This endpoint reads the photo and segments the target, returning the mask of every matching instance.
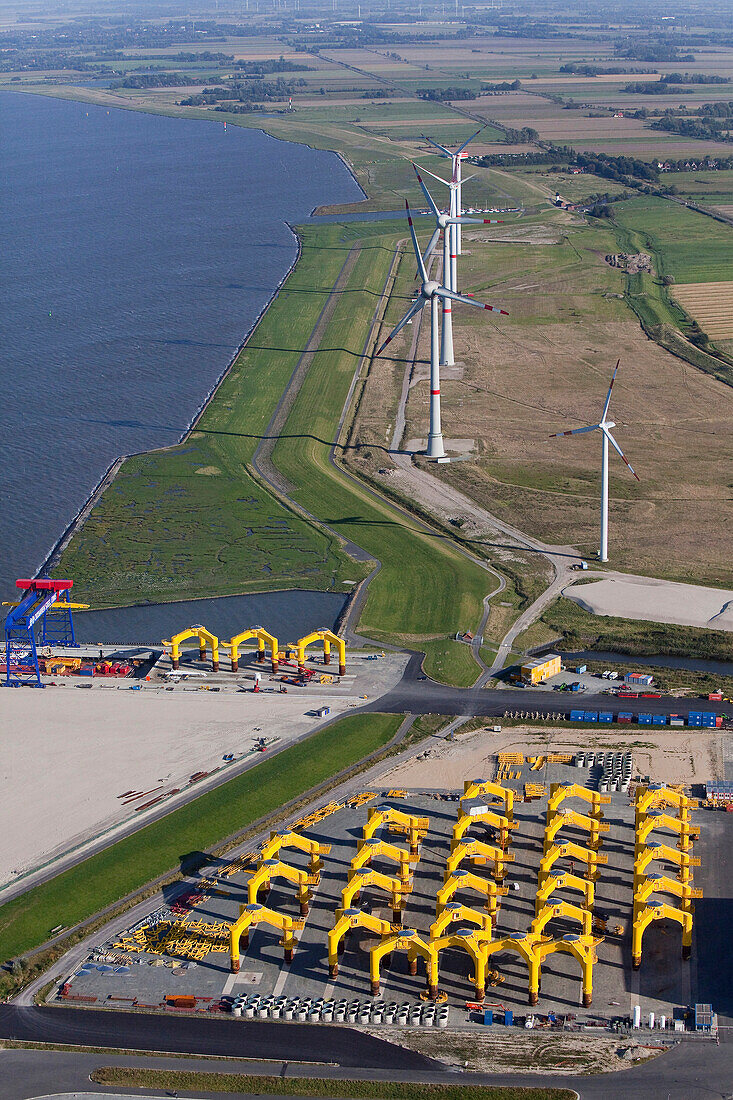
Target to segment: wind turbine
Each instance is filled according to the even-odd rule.
[[[440,385],[438,342],[439,321],[438,308],[440,299],[460,302],[479,308],[506,315],[507,311],[459,294],[433,280],[429,280],[423,256],[420,251],[410,211],[409,204],[406,199],[405,205],[413,246],[422,283],[417,300],[412,303],[405,314],[375,353],[378,357],[395,336],[429,303],[431,320],[430,345],[430,419],[427,452],[429,458],[436,459],[445,457],[441,426]],[[438,229],[432,236],[437,240]]]
[[[454,235],[456,231],[452,225],[449,232],[449,267],[443,277],[447,286],[455,292],[458,292],[456,240]],[[438,182],[449,188],[450,192],[449,209],[449,216],[452,220],[460,216],[456,215],[457,203],[456,197],[458,184],[453,180],[447,180],[423,168],[423,172]],[[475,177],[470,176],[464,182]]]
[[[451,268],[450,235],[449,227],[465,224],[499,224],[499,220],[464,216],[456,217],[440,211],[429,192],[416,165],[412,164],[422,190],[427,199],[436,221],[436,227],[425,254],[426,263],[433,252],[441,231],[443,231],[443,268],[442,279],[456,293],[457,287]],[[452,307],[449,299],[443,298],[440,361],[441,366],[454,366],[454,356],[452,326]]]
[[[609,441],[638,482],[640,480],[612,435],[610,429],[614,427],[615,423],[607,419],[611,396],[620,361],[618,360],[614,370],[599,423],[589,426],[552,434],[550,438],[588,433],[599,429],[602,434],[601,495],[600,543],[599,561],[608,562],[608,475]]]
[[[464,158],[463,153],[466,148],[487,126],[484,125],[467,139],[455,152],[451,151],[423,134],[423,139],[440,151],[441,155],[451,160],[452,164],[452,180],[455,186],[455,208],[450,212],[459,218],[462,214],[462,186],[461,165]],[[460,225],[453,231],[454,241],[456,246],[453,251],[458,255],[462,255],[462,241]]]

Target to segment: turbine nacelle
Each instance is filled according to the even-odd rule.
[[[424,299],[429,300],[441,291],[441,285],[436,281],[432,280],[423,283],[420,290],[420,294]]]

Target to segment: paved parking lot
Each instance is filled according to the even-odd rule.
[[[326,940],[370,805],[387,804],[429,818],[430,828],[421,847],[403,923],[426,937],[435,915],[435,898],[442,881],[458,804],[448,792],[409,792],[406,799],[390,799],[377,790],[371,802],[356,808],[342,807],[306,831],[307,836],[331,846],[292,964],[285,967],[279,932],[263,926],[254,931],[237,975],[230,974],[228,948],[217,950],[198,963],[141,953],[129,956],[128,969],[118,970],[114,961],[96,963],[109,969],[88,969],[74,977],[71,988],[75,996],[97,997],[97,1003],[120,1007],[120,997],[156,1006],[169,994],[191,994],[215,1004],[223,997],[250,994],[297,999],[371,1000],[368,951],[377,939],[359,930],[348,934],[336,979],[329,980]],[[710,964],[704,937],[695,936],[692,962],[681,962],[679,926],[665,923],[650,926],[644,937],[642,970],[634,973],[630,966],[634,812],[627,793],[617,792],[603,811],[610,828],[603,836],[602,852],[608,857],[597,882],[595,912],[608,917],[608,933],[598,949],[592,1009],[582,1010],[579,965],[568,955],[551,955],[543,968],[539,1010],[606,1018],[629,1015],[634,1004],[670,1017],[674,1008],[710,998],[720,967]],[[516,858],[508,867],[509,894],[501,899],[494,936],[528,930],[532,922],[547,798],[517,805],[510,849]],[[202,868],[204,900],[195,906],[185,924],[199,920],[212,924],[236,919],[240,905],[247,902],[244,870],[222,877],[223,861]],[[439,988],[447,994],[452,1026],[466,1021],[465,1001],[473,999],[472,962],[465,953],[450,949],[441,954]],[[527,1005],[527,968],[518,955],[502,952],[491,959],[504,981],[487,991],[487,1001],[524,1013]],[[696,880],[719,894],[714,885],[720,848],[730,841],[730,816],[702,811],[695,816],[703,834],[698,851],[706,864]],[[381,999],[388,1003],[418,1002],[425,985],[424,963],[419,959],[417,977],[409,976],[405,953],[396,952],[382,978]],[[299,912],[294,889],[288,882],[275,884],[265,904],[295,917]],[[588,782],[588,772],[561,764],[549,764],[541,774],[542,782]],[[371,886],[363,892],[363,907],[388,920],[391,914],[387,899]],[[555,920],[546,929],[557,936],[578,931],[576,923]],[[309,857],[289,848],[282,856],[291,865],[306,868]],[[583,844],[587,834],[564,828],[559,837]],[[454,898],[478,909],[482,901],[468,891]],[[538,777],[525,767],[514,788]],[[391,874],[395,865],[375,859],[374,868]],[[704,927],[716,926],[713,912],[704,910]],[[485,827],[477,824],[469,834],[486,840]],[[574,890],[559,895],[576,904],[579,896]],[[728,950],[718,935],[715,951]],[[477,868],[478,875],[489,876],[489,867]],[[613,934],[615,925],[623,926],[623,934]],[[389,837],[399,845],[404,838]],[[573,803],[582,813],[586,806]]]

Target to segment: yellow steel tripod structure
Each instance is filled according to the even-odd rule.
[[[399,927],[356,908],[351,908],[342,911],[335,924],[328,934],[329,975],[332,979],[338,975],[338,957],[343,948],[343,941],[346,935],[353,929],[364,929],[384,938],[388,937],[399,931]]]
[[[456,871],[464,860],[469,860],[475,864],[483,864],[488,860],[493,860],[493,876],[498,881],[502,881],[506,876],[506,864],[515,860],[515,856],[499,847],[474,839],[469,839],[458,844],[449,855],[446,866],[445,876],[446,880]]]
[[[284,949],[284,963],[292,962],[295,940],[294,933],[304,927],[304,919],[292,918],[258,904],[250,904],[242,907],[239,918],[230,927],[230,955],[232,972],[237,973],[240,968],[240,942],[246,950],[249,946],[249,930],[253,925],[266,924],[283,931],[282,945]]]

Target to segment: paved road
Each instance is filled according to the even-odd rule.
[[[90,1045],[148,1051],[270,1059],[334,1062],[346,1067],[376,1069],[387,1067],[416,1070],[433,1068],[436,1063],[423,1055],[405,1050],[363,1033],[341,1028],[271,1022],[172,1016],[64,1007],[20,1007],[4,1004],[0,1009],[0,1037],[73,1045]]]
[[[431,713],[450,715],[503,716],[506,711],[528,711],[546,714],[559,713],[569,715],[570,709],[598,710],[610,711],[615,715],[622,711],[687,715],[689,711],[712,710],[719,714],[733,715],[733,704],[723,702],[709,703],[700,699],[652,698],[622,699],[601,694],[557,692],[540,689],[515,689],[511,688],[487,689],[476,686],[464,689],[448,687],[428,679],[420,680],[420,655],[411,658],[401,682],[391,691],[360,709],[385,712],[422,714]]]
[[[561,1077],[531,1074],[468,1074],[425,1066],[420,1070],[410,1069],[406,1061],[413,1057],[409,1051],[383,1044],[390,1056],[378,1069],[358,1070],[361,1079],[471,1085],[553,1086],[573,1088],[582,1100],[608,1100],[612,1097],[621,1097],[625,1100],[730,1100],[733,1083],[733,1044],[716,1045],[707,1042],[682,1044],[646,1065],[595,1077]],[[316,1065],[305,1065],[279,1061],[273,1064],[245,1064],[181,1059],[122,1057],[113,1055],[17,1050],[3,1052],[4,1082],[2,1093],[4,1100],[27,1100],[32,1097],[90,1091],[89,1075],[95,1068],[106,1065],[129,1065],[169,1069],[274,1074],[284,1077],[315,1076],[347,1080],[358,1075],[354,1070]],[[342,1049],[363,1038],[356,1031],[339,1029]],[[338,1030],[304,1025],[312,1033]],[[284,1033],[289,1033],[294,1025],[272,1025]],[[215,1094],[197,1093],[200,1097]]]

